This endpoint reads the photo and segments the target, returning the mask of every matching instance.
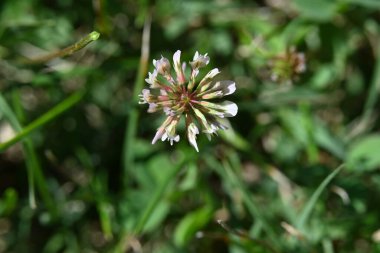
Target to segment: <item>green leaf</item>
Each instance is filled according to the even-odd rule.
[[[343,0],[343,2],[350,3],[350,4],[354,4],[369,8],[376,8],[380,9],[380,1],[376,0]]]
[[[347,158],[347,162],[350,169],[355,170],[373,170],[380,167],[380,134],[372,134],[361,139],[354,143],[350,146]]]
[[[220,135],[223,140],[230,144],[237,149],[241,150],[242,151],[248,151],[250,146],[249,142],[245,139],[237,132],[231,127],[228,128],[228,129],[224,131],[220,131]]]
[[[162,223],[162,222],[167,216],[170,211],[170,206],[168,201],[165,198],[158,203],[157,203],[153,211],[147,220],[145,225],[144,228],[144,232],[149,232],[156,231]]]
[[[295,8],[299,11],[300,15],[306,18],[316,21],[328,21],[332,19],[336,13],[337,7],[337,3],[336,5],[335,1],[329,0],[294,0],[293,3],[295,4]]]
[[[174,235],[174,242],[177,246],[182,247],[186,245],[191,239],[195,234],[198,231],[209,221],[212,215],[212,209],[210,206],[206,206],[190,213],[185,216],[178,225],[175,230]]]
[[[0,216],[11,214],[12,212],[16,207],[18,200],[18,195],[16,191],[12,188],[7,188],[9,189],[6,189],[1,199],[0,200]]]

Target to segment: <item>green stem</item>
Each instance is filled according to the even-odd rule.
[[[37,185],[40,192],[46,205],[53,217],[56,214],[53,200],[49,194],[47,188],[46,181],[43,176],[39,162],[35,153],[33,145],[29,138],[26,138],[23,144],[23,150],[25,154],[26,158],[26,164],[28,177],[29,197],[29,203],[30,207],[34,209],[36,207],[35,194],[35,180],[37,181]],[[16,115],[10,107],[3,96],[0,93],[0,108],[6,118],[16,132],[22,131],[22,127],[18,120]],[[15,95],[14,98],[18,98]]]
[[[377,59],[375,65],[374,72],[368,92],[367,100],[365,101],[363,116],[362,121],[367,124],[370,118],[373,113],[375,106],[378,100],[378,97],[380,93],[380,46],[377,47],[375,51],[376,52],[378,56],[375,58]]]
[[[42,198],[42,199],[50,213],[53,219],[57,217],[57,209],[53,199],[50,195],[46,181],[46,180],[42,172],[42,169],[36,153],[34,146],[32,142],[29,138],[25,138],[23,145],[24,151],[27,157],[26,162],[28,169],[28,178],[29,182],[33,181],[32,182],[33,187],[30,186],[29,189],[33,193],[29,192],[30,197],[34,192],[34,183],[37,187],[38,191]]]
[[[18,124],[16,129],[14,130],[18,131],[18,134],[9,140],[5,142],[0,144],[0,152],[2,152],[11,146],[23,139],[27,136],[33,131],[44,125],[61,114],[66,111],[80,101],[84,94],[84,90],[76,92],[47,112],[37,119],[32,122],[24,128],[23,128]],[[15,122],[13,122],[13,125],[16,127]]]
[[[61,50],[36,58],[28,60],[24,63],[33,64],[34,64],[46,62],[51,60],[55,58],[63,57],[71,55],[76,52],[80,50],[86,46],[90,43],[97,40],[99,38],[100,34],[99,32],[93,31],[85,37],[80,40],[74,44]]]
[[[134,163],[134,150],[135,138],[137,130],[138,116],[139,115],[137,106],[138,102],[138,95],[141,91],[143,87],[144,83],[144,78],[146,75],[148,67],[149,53],[150,32],[151,22],[151,17],[148,13],[145,23],[143,31],[142,42],[141,55],[139,67],[137,77],[134,86],[133,94],[131,104],[132,102],[132,108],[129,115],[124,139],[123,152],[123,164],[125,176],[124,177],[125,181],[127,179],[128,171],[131,171]]]

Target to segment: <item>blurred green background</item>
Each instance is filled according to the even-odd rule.
[[[380,252],[380,130],[379,111],[380,79],[380,0],[215,0],[211,1],[177,0],[95,0],[91,1],[59,0],[1,0],[0,8],[0,252],[155,252],[216,252],[220,253],[267,252]],[[137,95],[145,85],[142,79],[153,69],[152,60],[163,56],[170,59],[177,49],[182,50],[182,59],[188,63],[196,52],[208,53],[211,59],[206,71],[217,67],[222,71],[220,79],[235,80],[238,92],[228,98],[239,105],[238,115],[230,120],[231,128],[209,141],[201,134],[198,139],[199,154],[186,142],[184,128],[178,130],[182,140],[173,146],[166,142],[150,145],[151,141],[164,115],[146,113],[147,105],[137,105]],[[42,57],[58,52],[87,36],[92,30],[100,33],[100,38],[68,56],[49,59]],[[151,23],[149,60],[140,59],[144,22],[146,29]]]

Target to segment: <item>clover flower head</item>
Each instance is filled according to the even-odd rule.
[[[295,48],[292,47],[288,49],[287,48],[286,52],[279,54],[269,61],[270,68],[272,69],[271,80],[275,82],[280,81],[284,81],[291,84],[293,80],[298,80],[300,75],[306,71],[306,63],[305,54],[301,52],[297,52]]]
[[[196,140],[196,136],[202,132],[206,134],[209,139],[219,130],[224,130],[228,128],[221,123],[220,118],[232,117],[237,114],[238,108],[236,104],[230,101],[218,102],[211,102],[212,99],[217,99],[235,92],[236,88],[235,82],[231,81],[214,81],[214,77],[221,72],[216,68],[208,72],[198,83],[197,78],[200,69],[209,64],[210,59],[207,54],[203,55],[196,52],[193,58],[189,63],[191,70],[190,77],[185,77],[186,64],[180,61],[181,51],[177,50],[173,56],[173,66],[175,73],[175,79],[172,75],[170,61],[164,57],[158,60],[153,60],[153,64],[155,68],[153,72],[148,74],[148,78],[144,80],[150,85],[149,89],[143,89],[140,95],[140,104],[149,104],[148,112],[151,113],[162,110],[167,117],[157,131],[152,141],[152,145],[160,139],[163,141],[167,140],[172,144],[180,140],[180,136],[176,132],[176,128],[183,115],[185,120],[188,142],[199,152]]]

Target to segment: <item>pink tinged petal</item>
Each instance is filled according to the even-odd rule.
[[[149,113],[153,113],[157,111],[159,109],[157,104],[155,103],[149,103],[149,107],[147,112]]]
[[[166,75],[170,74],[170,63],[168,59],[162,56],[160,60],[153,60],[153,64],[155,67],[158,73],[159,73],[165,76]]]
[[[214,103],[205,101],[201,101],[197,103],[202,106],[203,106],[204,110],[207,110],[207,113],[214,115],[215,115],[221,118],[228,117],[232,117],[236,115],[238,110],[238,108],[236,104],[230,101],[225,101],[221,103]]]
[[[180,62],[181,52],[182,51],[178,50],[174,53],[173,58],[174,67],[177,68],[181,65]]]
[[[165,135],[165,133],[164,129],[160,128],[159,128],[156,133],[152,141],[152,144],[155,144],[159,138],[160,139],[163,135],[164,133]]]
[[[180,117],[180,115],[176,116],[171,116],[167,118],[167,119],[161,126],[158,130],[155,137],[154,138],[152,143],[154,143],[159,139],[161,138],[162,141],[165,141],[167,139],[173,146],[173,141],[178,142],[180,139],[179,134],[178,136],[175,132],[176,126],[179,121]]]
[[[175,112],[171,109],[168,107],[164,107],[163,109],[164,113],[168,116],[175,116]]]
[[[164,85],[157,79],[157,75],[158,75],[156,68],[153,72],[154,73],[148,73],[148,78],[145,79],[145,80],[149,85],[150,83],[150,88],[160,88]]]
[[[194,87],[195,83],[195,79],[199,72],[199,69],[193,69],[191,73],[190,80],[187,88],[190,92]]]
[[[195,148],[198,153],[199,151],[196,140],[196,135],[200,134],[199,133],[199,130],[197,126],[192,122],[187,126],[188,139],[191,145]]]
[[[191,61],[190,64],[194,70],[195,69],[201,68],[205,66],[209,63],[210,59],[207,55],[207,53],[204,55],[199,54],[198,51],[194,55],[192,63]]]
[[[181,84],[185,83],[185,78],[181,64],[180,59],[181,55],[181,51],[179,50],[177,50],[173,56],[173,59],[174,67],[177,77],[177,81],[180,85]]]
[[[156,143],[158,139],[162,138],[162,136],[166,133],[165,129],[172,121],[174,117],[167,117],[160,127],[158,129],[152,141],[152,144],[155,144]]]
[[[173,137],[173,139],[176,135],[176,127],[179,121],[180,117],[180,115],[173,117],[173,119],[168,125],[165,129],[167,134],[168,134],[169,137]]]
[[[207,133],[211,133],[215,132],[207,121],[206,117],[204,115],[201,111],[194,107],[192,107],[193,111],[194,111],[196,116],[198,120],[201,124],[203,128],[203,132]]]
[[[192,74],[192,79],[196,79],[195,78],[199,73],[199,69],[193,69]]]
[[[139,94],[139,98],[140,98],[139,104],[143,104],[148,103],[149,100],[151,95],[150,92],[150,90],[148,89],[143,89],[142,92],[142,94]]]
[[[211,89],[207,90],[202,93],[199,94],[198,97],[201,96],[203,100],[204,99],[208,99],[219,98],[228,95],[233,94],[236,90],[236,86],[235,82],[231,81],[219,81],[215,83]]]
[[[218,68],[214,68],[216,69],[211,70],[201,81],[198,86],[197,89],[200,88],[200,92],[202,92],[206,90],[210,87],[212,80],[216,75],[220,73],[219,69]]]

